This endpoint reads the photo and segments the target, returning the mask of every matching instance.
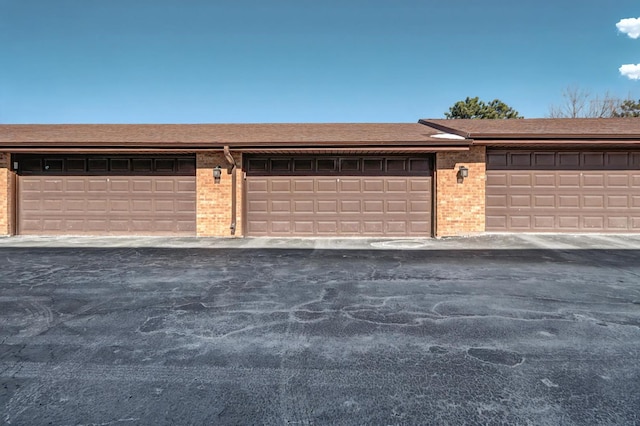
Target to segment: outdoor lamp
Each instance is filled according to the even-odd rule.
[[[214,168],[213,169],[214,184],[219,184],[220,182],[222,172],[221,165],[220,167],[219,165]]]
[[[468,177],[468,168],[464,166],[460,166],[458,171],[457,174],[457,182],[459,183],[461,183],[465,180],[463,179]]]

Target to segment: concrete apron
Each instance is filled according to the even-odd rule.
[[[570,250],[589,249],[640,249],[640,234],[486,234],[480,236],[458,237],[437,239],[429,238],[404,238],[400,239],[386,238],[211,238],[185,237],[143,237],[101,236],[97,237],[77,236],[20,236],[0,238],[0,247],[96,247],[107,248],[130,247],[204,248],[255,249],[268,248],[287,249],[304,249],[375,250],[481,250],[486,249],[499,250],[538,249]]]

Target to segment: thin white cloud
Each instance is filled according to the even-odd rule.
[[[619,31],[628,35],[631,39],[636,39],[640,37],[640,17],[638,18],[629,18],[621,19],[616,25]]]
[[[632,80],[640,80],[640,64],[625,64],[620,67],[619,70],[622,75],[627,77]]]

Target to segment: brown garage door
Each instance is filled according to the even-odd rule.
[[[427,237],[431,235],[431,190],[432,186],[431,161],[429,157],[271,157],[249,157],[244,165],[247,173],[246,192],[246,227],[248,236],[416,236]]]
[[[75,156],[18,156],[18,233],[42,235],[194,235],[196,230],[196,213],[195,160],[194,156],[168,157],[164,156],[152,157],[114,156],[110,157],[73,155]]]
[[[513,151],[492,149],[487,151],[486,222],[486,231],[559,232],[640,232],[640,152],[620,151]]]

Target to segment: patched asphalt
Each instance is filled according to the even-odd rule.
[[[535,424],[539,425],[640,424],[640,236],[493,236],[439,240],[245,240],[132,238],[2,238],[0,246],[0,423],[37,425],[60,424]]]

